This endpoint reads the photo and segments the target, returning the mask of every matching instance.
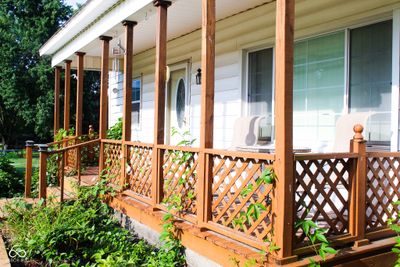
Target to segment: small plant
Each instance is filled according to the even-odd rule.
[[[107,134],[107,139],[120,140],[122,139],[122,129],[123,125],[122,118],[119,118],[117,122],[113,126],[108,129]]]
[[[398,222],[400,218],[400,214],[398,212],[397,214],[397,218],[392,218],[388,220],[388,224],[391,230],[392,230],[396,233],[397,237],[395,237],[395,239],[396,243],[392,249],[392,252],[396,254],[397,255],[397,259],[395,263],[394,267],[400,267],[400,225],[397,223],[395,222]],[[397,209],[400,204],[400,200],[396,201],[391,204],[396,207]]]
[[[315,222],[309,220],[302,220],[297,222],[295,226],[296,228],[299,227],[301,228],[306,236],[310,241],[315,254],[321,257],[322,261],[326,261],[326,256],[330,254],[333,255],[337,253],[335,249],[330,246],[330,242],[326,238],[325,234],[328,230],[320,228]],[[313,259],[311,257],[309,267],[317,267],[321,265]]]

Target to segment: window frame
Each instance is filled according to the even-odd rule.
[[[250,62],[249,58],[251,53],[258,52],[263,50],[272,49],[272,82],[271,86],[272,90],[271,113],[271,125],[272,129],[271,134],[271,141],[274,141],[275,137],[275,106],[275,63],[274,65],[275,59],[275,45],[264,45],[266,46],[261,46],[250,48],[243,50],[243,56],[244,66],[245,66],[243,76],[244,74],[244,79],[242,79],[243,86],[244,90],[242,90],[242,94],[243,106],[244,114],[242,111],[242,115],[246,116],[250,116],[250,104],[249,99],[250,101],[249,92],[250,92],[249,87],[249,72],[250,68],[249,64]],[[268,138],[260,138],[260,141],[264,141]]]
[[[294,43],[340,32],[344,32],[344,82],[343,109],[342,114],[345,115],[350,113],[350,106],[349,108],[350,100],[349,98],[350,94],[350,32],[351,30],[391,20],[393,24],[396,22],[393,14],[396,10],[396,9],[389,15],[383,16],[377,19],[369,19],[360,23],[354,23],[343,27],[339,27],[335,29],[304,36],[295,39]],[[242,91],[241,89],[242,105],[242,116],[250,116],[249,97],[249,55],[250,53],[272,48],[273,59],[272,73],[273,77],[272,82],[272,101],[271,105],[272,111],[272,118],[271,123],[274,130],[275,126],[275,78],[275,62],[276,58],[275,49],[275,44],[261,44],[263,45],[254,44],[253,46],[243,47],[242,50],[241,67],[242,65],[241,77]],[[272,131],[271,138],[271,142],[275,142],[275,134],[273,129]],[[400,132],[395,133],[398,139]],[[394,34],[393,32],[395,27],[393,27],[392,36],[394,39]],[[393,74],[392,76],[392,85],[394,81]],[[392,50],[392,52],[392,62],[394,55]],[[392,146],[392,139],[389,145]],[[392,64],[392,74],[394,72]],[[400,117],[400,110],[399,115]]]
[[[133,100],[133,96],[131,101],[132,115],[133,113],[133,104],[139,104],[139,114],[138,119],[139,117],[139,122],[133,122],[132,126],[133,128],[133,130],[141,130],[142,122],[142,102],[143,84],[143,74],[138,75],[140,76],[134,76],[132,79],[132,97],[133,95],[133,85],[134,81],[138,80],[140,81],[139,96],[139,100]]]

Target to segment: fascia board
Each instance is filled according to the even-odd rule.
[[[87,45],[100,36],[104,34],[120,23],[125,19],[139,11],[147,6],[152,6],[152,0],[126,0],[117,6],[111,11],[97,21],[92,25],[85,31],[76,36],[74,40],[70,41],[70,39],[66,40],[65,45],[54,54],[52,58],[52,67],[60,63]]]

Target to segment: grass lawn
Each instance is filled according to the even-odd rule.
[[[9,158],[12,163],[12,165],[16,168],[19,173],[24,174],[25,172],[25,168],[26,160],[24,157],[15,155],[15,157],[13,154],[13,156]],[[32,165],[33,169],[37,169],[38,167],[39,157],[38,153],[33,153],[32,161]],[[18,155],[20,154],[19,152]]]

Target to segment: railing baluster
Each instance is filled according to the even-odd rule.
[[[368,244],[369,240],[365,238],[366,218],[366,184],[367,176],[366,169],[367,171],[366,152],[366,139],[365,141],[362,134],[363,130],[363,126],[358,124],[354,126],[353,131],[354,129],[355,134],[351,142],[350,148],[351,152],[358,153],[358,158],[354,169],[355,171],[351,185],[350,207],[349,208],[350,213],[349,220],[349,231],[351,235],[355,236],[357,240],[355,241],[354,246],[359,247]]]
[[[99,150],[100,148],[99,155],[99,177],[100,177],[104,168],[105,160],[105,155],[104,151],[105,147],[103,140],[100,140],[100,146]]]
[[[34,143],[33,141],[29,140],[27,141],[26,142],[26,161],[25,180],[25,198],[30,198],[31,196],[31,189],[32,169],[32,151]]]
[[[81,183],[81,150],[79,146],[77,149],[76,147],[76,161],[78,181],[78,184],[80,187]]]
[[[47,174],[46,176],[47,168],[48,148],[49,147],[45,144],[40,144],[39,146],[38,144],[40,156],[39,159],[39,199],[46,199],[47,181]]]
[[[66,151],[64,150],[63,149],[61,156],[62,157],[60,161],[61,163],[61,169],[60,171],[61,175],[59,182],[60,180],[60,202],[62,203],[64,200],[64,170],[65,164],[64,166],[65,161],[64,160],[66,155]]]

